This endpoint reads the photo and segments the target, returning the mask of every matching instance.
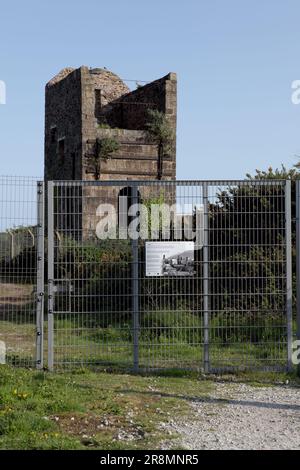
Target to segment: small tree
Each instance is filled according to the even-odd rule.
[[[157,110],[149,109],[147,111],[147,117],[146,128],[152,140],[158,144],[158,146],[163,147],[163,155],[170,155],[173,150],[174,134],[164,113]]]
[[[149,109],[147,111],[148,122],[147,120],[146,124],[146,128],[152,141],[158,144],[158,179],[161,179],[163,171],[163,162],[164,156],[170,156],[173,151],[174,140],[174,136],[173,131],[170,126],[165,114],[157,110]]]

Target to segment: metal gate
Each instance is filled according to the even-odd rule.
[[[78,181],[48,182],[48,367],[82,364],[93,364],[107,368],[142,370],[179,368],[202,370],[206,372],[243,369],[286,369],[291,367],[292,314],[291,217],[291,181],[251,180],[245,181]]]

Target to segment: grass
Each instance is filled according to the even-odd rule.
[[[81,313],[55,314],[54,354],[57,365],[96,364],[121,370],[131,370],[133,362],[133,339],[131,319],[129,312],[120,312],[116,315],[103,312]],[[255,319],[248,315],[240,315],[233,312],[225,315],[213,315],[210,324],[210,360],[213,369],[228,368],[235,368],[285,367],[287,358],[286,345],[286,320],[281,314],[276,317],[263,315],[259,316]],[[203,366],[204,335],[203,318],[183,309],[176,310],[165,309],[142,312],[140,317],[141,333],[139,339],[139,355],[141,369],[151,369],[178,368],[200,370]],[[7,353],[7,362],[14,365],[33,366],[35,357],[36,330],[34,308],[32,301],[32,285],[2,284],[0,286],[0,341],[5,341]],[[45,322],[44,347],[46,353],[47,347],[47,322]]]
[[[158,425],[176,416],[187,415],[190,411],[187,398],[199,397],[206,398],[212,387],[212,381],[199,381],[195,375],[189,374],[174,376],[137,376],[125,374],[110,374],[82,369],[54,374],[1,366],[0,371],[0,449],[154,449],[159,448],[160,442],[176,436],[165,435]]]
[[[106,368],[111,367],[115,369],[128,371],[132,368],[133,360],[133,342],[132,333],[129,325],[116,327],[112,326],[105,327],[84,326],[66,319],[55,321],[54,342],[54,355],[56,364],[72,365],[98,364]],[[200,370],[203,366],[203,347],[202,329],[195,327],[185,327],[183,336],[178,336],[177,327],[172,326],[161,330],[159,335],[154,336],[155,328],[142,330],[139,340],[139,350],[140,368],[145,369],[151,369],[178,368]],[[209,346],[211,365],[213,369],[230,368],[274,368],[278,367],[285,368],[287,359],[286,346],[283,338],[261,340],[257,343],[251,343],[244,340],[238,342],[235,338],[224,343],[220,338],[214,340]],[[7,349],[7,362],[14,365],[32,366],[34,362],[35,342],[35,325],[27,323],[16,323],[5,321],[0,321],[0,340],[5,341]],[[44,346],[46,356],[47,342],[47,322],[45,322]]]
[[[55,356],[58,366],[60,362],[66,364],[85,363],[94,364],[123,369],[131,369],[133,362],[133,340],[130,325],[121,325],[102,327],[90,325],[78,324],[67,319],[56,320],[55,327]],[[204,354],[203,335],[203,329],[200,324],[178,325],[176,322],[166,326],[154,326],[142,328],[139,340],[139,360],[141,369],[181,368],[199,370],[203,367]],[[258,342],[250,342],[250,338],[239,341],[235,338],[228,341],[224,341],[216,337],[209,347],[212,368],[240,367],[242,368],[277,367],[285,368],[287,360],[286,345],[283,338],[279,337],[272,340],[260,338]]]
[[[80,368],[62,373],[41,372],[7,366],[0,366],[0,449],[61,449],[136,450],[140,449],[149,450],[159,449],[163,441],[170,441],[173,449],[180,448],[176,434],[166,434],[160,425],[172,419],[193,419],[190,402],[207,398],[214,389],[215,382],[221,379],[216,376],[201,376],[195,373],[170,370],[163,375],[133,375],[117,373],[107,373]],[[271,386],[275,383],[283,384],[288,379],[292,385],[300,386],[300,380],[293,375],[269,373],[254,373],[225,374],[221,380],[231,382],[246,382],[255,386]]]

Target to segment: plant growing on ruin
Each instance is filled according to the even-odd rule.
[[[95,180],[99,180],[100,176],[101,168],[101,160],[107,161],[109,157],[119,149],[119,144],[116,140],[112,138],[107,137],[102,139],[98,138],[96,139],[95,148],[93,155],[88,156],[89,163],[92,168],[92,173],[94,174]]]
[[[111,138],[104,138],[100,139],[97,139],[98,145],[98,158],[106,160],[114,153],[119,149],[119,144],[115,139]]]
[[[154,109],[147,109],[147,117],[146,128],[152,140],[158,144],[163,150],[163,155],[170,155],[173,150],[174,134],[172,129],[166,117],[165,113]]]
[[[143,199],[143,204],[146,210],[146,221],[141,220],[143,224],[147,224],[147,231],[151,237],[152,231],[157,230],[160,240],[163,230],[167,230],[170,228],[165,210],[165,205],[167,204],[166,199],[166,195],[162,189],[157,197],[151,197],[147,199]],[[158,207],[161,208],[156,221],[157,227],[153,227],[154,220],[152,216],[154,209]]]
[[[106,122],[101,122],[99,123],[98,124],[98,128],[103,129],[111,129],[111,126]]]

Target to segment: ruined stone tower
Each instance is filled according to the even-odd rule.
[[[96,178],[89,170],[86,156],[93,152],[96,139],[111,136],[119,141],[120,146],[117,152],[101,165],[100,180],[115,179],[176,179],[176,148],[168,159],[164,159],[161,170],[159,167],[157,146],[147,140],[145,135],[146,111],[150,108],[164,112],[176,136],[176,92],[177,87],[176,74],[170,73],[165,77],[131,91],[118,76],[107,70],[82,67],[76,69],[66,68],[46,84],[45,130],[45,180],[92,180]]]
[[[105,69],[93,69],[83,66],[77,69],[65,68],[46,84],[45,123],[45,180],[161,180],[174,180],[176,176],[176,125],[177,103],[177,83],[176,74],[170,73],[162,78],[131,91],[117,75]],[[171,154],[162,157],[158,144],[150,140],[146,128],[148,109],[154,109],[164,113],[174,136]],[[91,213],[91,217],[85,215],[85,220],[80,223],[83,229],[94,230],[94,224],[91,220],[99,201],[99,197],[107,202],[116,202],[116,189],[108,188],[95,189],[91,187],[85,189],[81,210],[83,214]],[[112,139],[118,143],[118,149],[106,159],[102,159],[99,170],[95,171],[91,162],[99,144],[104,139]]]

